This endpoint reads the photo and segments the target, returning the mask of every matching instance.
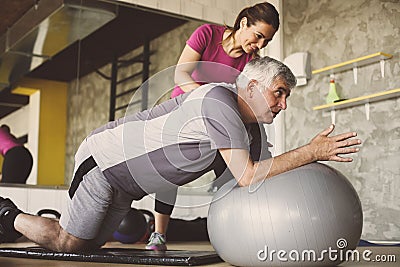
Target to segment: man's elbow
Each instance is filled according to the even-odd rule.
[[[253,175],[249,173],[250,174],[245,174],[241,176],[238,180],[238,185],[241,187],[246,187],[253,183],[253,177],[254,177]]]
[[[237,180],[239,186],[241,187],[245,187],[250,185],[255,182],[255,178],[257,167],[257,163],[253,163],[253,164],[247,166],[245,170],[240,176]]]
[[[241,187],[246,187],[250,185],[251,183],[247,180],[249,179],[242,178],[240,179],[239,179],[237,184]]]

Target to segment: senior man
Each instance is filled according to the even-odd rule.
[[[279,61],[265,57],[251,60],[238,77],[235,84],[208,84],[142,112],[112,122],[94,131],[83,141],[76,154],[74,176],[69,191],[70,198],[67,212],[63,213],[59,221],[23,213],[8,199],[0,198],[0,236],[3,241],[12,241],[22,235],[34,242],[51,250],[67,252],[86,251],[100,247],[106,242],[130,208],[132,201],[140,199],[149,194],[167,191],[192,181],[221,164],[228,167],[226,172],[234,176],[239,186],[246,186],[297,167],[319,160],[329,160],[349,163],[352,159],[343,155],[356,152],[361,141],[354,138],[357,134],[353,132],[330,136],[335,126],[332,125],[313,138],[308,144],[275,157],[271,157],[262,124],[272,123],[277,114],[288,107],[286,101],[296,83],[295,78],[289,68]]]

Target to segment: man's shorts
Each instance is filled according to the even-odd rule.
[[[69,192],[69,199],[67,212],[62,214],[59,222],[62,228],[70,234],[76,237],[87,240],[94,240],[95,244],[100,246],[107,242],[122,220],[131,207],[132,198],[118,191],[113,189],[91,156],[86,146],[86,139],[81,145],[75,157],[76,166],[75,164],[74,177]]]

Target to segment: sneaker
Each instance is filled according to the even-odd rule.
[[[146,245],[146,249],[148,250],[152,250],[163,251],[167,250],[166,242],[166,238],[165,235],[155,232],[153,232],[150,237],[149,240],[148,244]]]
[[[14,226],[10,229],[9,225],[7,228],[5,217],[11,213],[15,214],[13,215],[17,214],[21,213],[21,212],[13,202],[9,199],[5,199],[1,197],[0,198],[0,243],[9,242],[13,242],[17,239],[23,235],[14,229]]]

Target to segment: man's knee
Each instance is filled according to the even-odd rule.
[[[76,252],[89,251],[97,248],[100,246],[95,245],[93,241],[79,238],[72,235],[61,228],[59,233],[57,245],[56,250],[59,252]]]

